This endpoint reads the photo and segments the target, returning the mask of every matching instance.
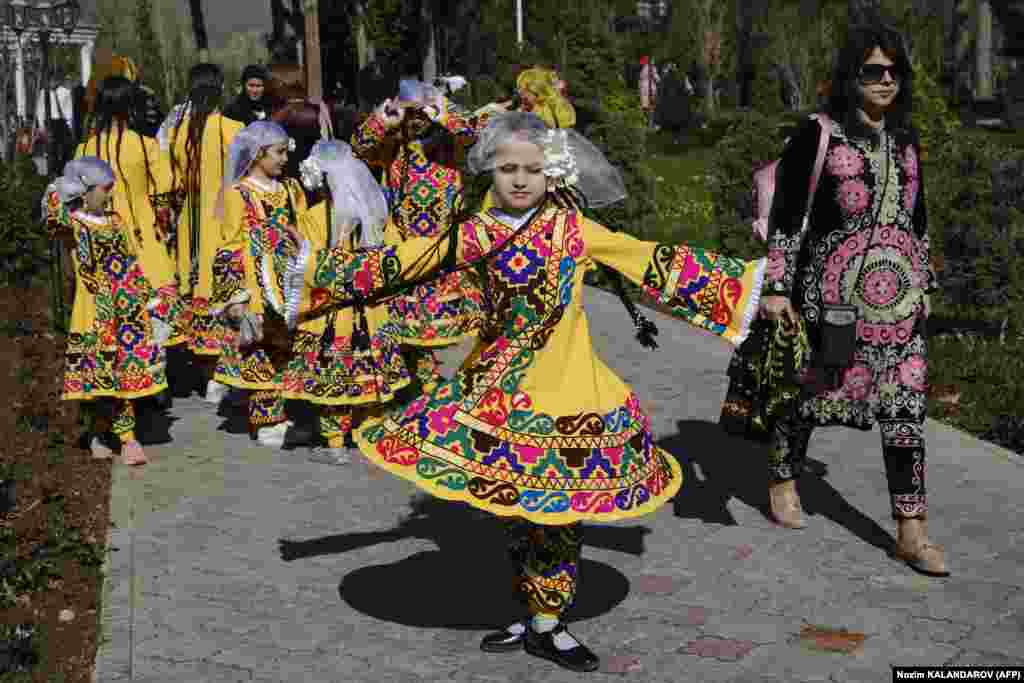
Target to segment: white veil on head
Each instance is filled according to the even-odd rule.
[[[388,218],[388,206],[381,187],[363,162],[354,157],[349,144],[336,140],[321,140],[314,145],[309,157],[300,165],[304,185],[310,190],[321,187],[325,176],[330,190],[333,208],[332,225],[333,247],[349,237],[356,224],[362,226],[359,247],[380,246],[383,242],[383,228]]]
[[[215,211],[218,219],[223,218],[224,202],[224,193],[231,187],[236,184],[248,173],[261,150],[276,144],[287,142],[290,150],[294,150],[294,142],[280,125],[271,121],[262,120],[251,123],[236,134],[229,145],[225,165],[222,185],[217,200]]]
[[[528,112],[509,112],[492,118],[470,150],[467,159],[467,170],[474,175],[494,171],[497,148],[503,143],[514,138],[524,139],[537,144],[544,152],[545,160],[544,174],[564,187],[573,187],[581,194],[590,208],[601,208],[625,199],[627,192],[620,172],[611,164],[597,147],[574,129],[552,129],[536,115]]]
[[[70,202],[83,196],[93,187],[110,184],[116,182],[116,176],[109,163],[95,156],[84,156],[70,161],[65,165],[62,175],[49,184],[42,198],[43,216],[47,216],[48,200],[52,193],[56,193],[61,205],[65,205]]]

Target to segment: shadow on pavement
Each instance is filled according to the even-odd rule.
[[[515,574],[506,553],[506,537],[497,517],[464,504],[446,501],[426,495],[417,495],[411,500],[412,513],[395,528],[385,531],[333,535],[307,541],[280,540],[281,555],[285,562],[318,555],[336,554],[410,538],[428,539],[437,544],[440,550],[419,552],[393,564],[364,567],[346,574],[339,587],[339,597],[357,611],[378,619],[418,627],[478,630],[502,627],[525,615],[513,589]],[[621,572],[606,564],[586,559],[586,549],[580,566],[581,586],[574,606],[567,615],[567,622],[580,621],[605,614],[624,600],[629,592],[629,582]],[[583,524],[584,545],[639,555],[644,552],[644,537],[651,532],[646,526],[616,527]]]
[[[706,522],[730,525],[738,524],[726,504],[734,497],[769,518],[770,511],[767,492],[767,446],[727,434],[717,423],[700,420],[682,420],[677,423],[678,434],[659,440],[658,445],[680,461],[684,472],[684,485],[673,502],[676,516],[700,519]],[[809,458],[809,471],[798,482],[798,489],[805,513],[823,515],[872,546],[888,551],[896,540],[873,520],[854,507],[821,476],[827,472],[827,465]],[[703,478],[699,478],[694,464],[698,465]]]

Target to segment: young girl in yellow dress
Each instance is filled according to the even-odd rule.
[[[46,195],[47,226],[55,236],[72,239],[76,274],[76,287],[67,347],[62,399],[88,401],[93,413],[90,444],[94,457],[109,457],[113,454],[99,439],[107,430],[120,440],[122,460],[127,465],[143,465],[147,458],[134,433],[135,421],[132,400],[156,394],[166,389],[164,343],[171,330],[167,322],[171,303],[146,280],[137,254],[127,234],[133,229],[118,214],[106,209],[114,193],[117,179],[109,164],[95,157],[85,157],[68,162],[62,176],[48,187]]]
[[[294,340],[294,356],[284,375],[284,398],[307,401],[320,407],[320,431],[328,447],[314,449],[311,459],[317,462],[340,465],[348,463],[351,456],[344,444],[351,431],[356,410],[361,414],[392,400],[399,389],[408,385],[411,380],[385,306],[336,310],[303,320],[298,326]],[[351,249],[379,246],[383,243],[383,228],[388,218],[388,208],[382,190],[364,163],[355,158],[346,142],[322,140],[313,147],[310,157],[300,165],[303,182],[309,191],[325,190],[327,199],[314,205],[307,213],[303,233],[313,248],[340,247]]]
[[[469,157],[470,172],[493,172],[495,208],[453,226],[441,240],[413,239],[392,247],[355,251],[330,249],[294,261],[287,277],[290,297],[301,289],[299,311],[311,311],[328,304],[372,303],[417,282],[481,262],[486,311],[475,358],[432,392],[388,410],[383,418],[356,430],[355,439],[363,454],[376,464],[440,498],[464,502],[504,518],[510,537],[510,552],[519,567],[518,587],[526,606],[523,620],[485,638],[481,646],[488,651],[526,650],[572,670],[591,671],[598,667],[598,657],[564,629],[561,617],[577,595],[582,521],[605,523],[649,514],[676,495],[682,482],[679,462],[654,444],[650,421],[635,393],[598,358],[591,344],[583,301],[583,274],[592,261],[615,269],[680,318],[738,345],[746,336],[757,310],[765,260],[747,262],[692,247],[641,241],[588,220],[575,206],[602,206],[626,197],[621,177],[597,149],[573,130],[551,130],[534,114],[517,112],[499,116],[484,130]]]
[[[220,357],[216,365],[214,380],[224,385],[249,390],[250,428],[255,438],[264,445],[280,447],[290,423],[286,419],[283,392],[283,372],[292,355],[292,337],[283,324],[285,308],[282,279],[288,259],[294,256],[297,245],[288,236],[286,229],[295,229],[307,209],[304,191],[296,179],[281,177],[293,142],[281,126],[269,121],[256,121],[239,132],[230,145],[218,210],[224,238],[213,254],[217,262],[232,265],[217,271],[211,294],[216,303],[209,312],[225,321]]]
[[[109,76],[102,81],[98,89],[95,112],[95,127],[90,137],[78,146],[75,157],[94,156],[110,163],[117,177],[112,198],[112,210],[126,222],[126,237],[138,259],[147,281],[174,304],[171,314],[172,332],[164,347],[176,346],[187,340],[182,326],[174,263],[166,247],[167,235],[158,231],[158,223],[151,197],[160,191],[162,179],[166,178],[167,168],[156,139],[142,136],[128,128],[138,87],[124,76]]]
[[[174,239],[179,290],[187,305],[185,316],[189,348],[194,356],[193,363],[201,385],[205,382],[205,399],[218,404],[228,389],[211,378],[222,345],[223,325],[210,312],[214,272],[220,270],[230,271],[238,265],[215,260],[215,253],[221,240],[221,225],[215,214],[215,206],[227,159],[227,150],[234,137],[244,127],[241,123],[224,117],[220,111],[223,89],[223,74],[219,66],[203,62],[192,68],[189,75],[190,93],[185,103],[174,108],[157,135],[162,147],[170,157],[170,193],[183,198]]]

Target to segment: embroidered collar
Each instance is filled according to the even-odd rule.
[[[113,214],[107,213],[103,216],[96,216],[81,210],[75,210],[71,215],[75,219],[85,223],[96,225],[108,225],[113,224]]]
[[[490,216],[513,229],[518,229],[532,218],[539,208],[535,206],[524,214],[518,216],[514,216],[503,211],[495,206],[489,209]]]
[[[266,185],[263,181],[258,180],[251,176],[247,176],[242,180],[260,192],[266,193],[275,194],[283,190],[284,186],[281,182],[275,179],[272,182],[270,186]]]

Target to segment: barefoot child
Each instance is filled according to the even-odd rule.
[[[385,306],[367,308],[342,308],[310,318],[300,323],[294,337],[294,355],[284,375],[285,398],[310,402],[319,406],[321,435],[327,443],[327,449],[315,448],[311,458],[317,462],[340,465],[348,463],[351,458],[345,443],[352,429],[355,409],[362,413],[392,400],[396,392],[411,381]],[[317,249],[339,246],[348,249],[378,246],[383,243],[383,228],[388,216],[388,207],[380,187],[364,163],[353,156],[350,147],[344,142],[323,140],[315,145],[310,156],[301,166],[303,181],[309,191],[322,190],[327,197],[307,211],[303,233]]]
[[[109,164],[96,157],[87,156],[68,162],[62,175],[47,188],[46,199],[47,226],[53,235],[72,240],[76,272],[76,287],[67,347],[62,400],[86,400],[91,412],[90,445],[96,458],[112,455],[99,438],[110,431],[120,440],[122,461],[126,465],[143,465],[147,459],[134,433],[135,421],[132,399],[154,395],[166,389],[166,353],[162,345],[171,329],[166,320],[173,303],[156,291],[145,278],[137,254],[126,234],[129,228],[117,213],[107,210],[117,179]]]
[[[485,312],[475,359],[431,392],[388,410],[384,418],[357,430],[354,437],[363,454],[377,465],[439,497],[468,504],[501,517],[509,535],[509,551],[518,568],[517,586],[525,606],[523,620],[485,638],[481,647],[490,652],[520,649],[575,671],[596,670],[598,657],[565,629],[563,616],[577,595],[582,521],[604,523],[650,514],[674,496],[682,483],[678,460],[654,445],[650,421],[633,390],[605,365],[592,348],[583,304],[585,271],[593,260],[619,271],[680,318],[738,345],[745,337],[757,308],[764,261],[746,262],[687,246],[644,242],[588,220],[575,205],[603,206],[626,196],[621,177],[596,148],[574,131],[550,130],[536,115],[516,112],[497,117],[481,135],[468,160],[471,173],[493,172],[495,209],[454,225],[441,239],[411,239],[397,246],[352,252],[337,248],[300,258],[289,268],[288,289],[302,289],[299,310],[315,310],[326,302],[371,304],[422,280],[472,265],[484,280]]]

